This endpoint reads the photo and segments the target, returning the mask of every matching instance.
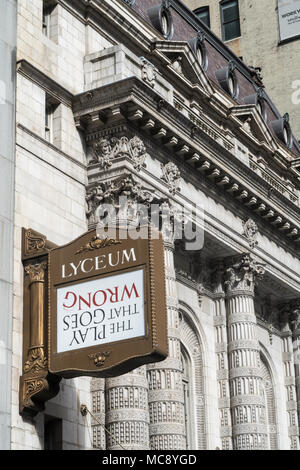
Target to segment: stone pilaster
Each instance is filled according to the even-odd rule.
[[[296,396],[297,403],[298,423],[298,427],[300,424],[300,299],[292,305],[292,311],[291,328],[293,332],[293,357],[295,369],[295,374]]]
[[[282,356],[284,371],[284,380],[286,391],[286,406],[288,417],[288,433],[290,442],[290,446],[291,450],[295,450],[299,449],[299,433],[297,409],[296,384],[294,361],[293,352],[293,347],[292,332],[288,329],[282,333],[282,344],[283,348],[282,352]]]
[[[148,398],[148,387],[146,371],[146,367],[144,366],[122,376],[106,380],[106,408],[107,450],[145,450],[149,449],[149,421]]]
[[[92,412],[96,419],[92,419],[92,428],[93,434],[92,438],[93,442],[93,448],[96,449],[105,450],[106,448],[105,418],[105,379],[97,379],[93,378],[91,383],[92,405]]]
[[[216,271],[217,280],[217,293],[219,297],[215,301],[215,313],[214,317],[215,337],[215,347],[217,359],[217,370],[218,392],[219,403],[220,423],[220,435],[222,443],[222,450],[232,450],[232,427],[230,403],[229,371],[228,354],[227,355],[228,346],[227,321],[226,314],[225,295],[223,291],[221,280],[221,267]]]
[[[176,277],[174,263],[174,246],[172,242],[165,242],[165,261],[168,322],[169,350],[169,357],[161,363],[153,364],[148,365],[149,399],[150,423],[150,443],[151,449],[158,450],[182,450],[186,449],[185,414],[184,407],[184,397],[182,375],[182,366],[179,327],[179,318],[178,303],[176,285]]]
[[[262,394],[262,376],[260,368],[260,350],[257,335],[257,326],[254,305],[254,290],[256,282],[264,273],[264,268],[253,260],[249,254],[243,254],[226,271],[227,300],[228,316],[228,330],[229,342],[228,346],[229,364],[229,374],[231,401],[231,407],[233,431],[233,449],[238,450],[259,450],[268,449],[268,432],[266,418],[265,400]]]

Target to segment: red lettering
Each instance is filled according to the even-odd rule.
[[[89,293],[88,296],[89,296],[89,300],[85,300],[82,296],[79,296],[78,303],[79,301],[79,310],[82,310],[83,308],[81,306],[82,301],[84,304],[90,308],[91,308],[91,293]]]
[[[71,308],[75,306],[73,305],[75,305],[77,301],[77,297],[75,293],[73,292],[67,292],[67,293],[64,300],[68,300],[70,296],[73,296],[74,301],[73,302],[71,305],[65,305],[65,304],[64,302],[63,307],[70,309]]]
[[[98,307],[102,306],[106,303],[107,299],[107,295],[105,291],[101,290],[100,290],[96,292],[93,297],[93,304]],[[97,303],[96,298],[97,295],[101,293],[103,296],[103,302],[101,303]]]
[[[125,292],[130,300],[133,290],[137,299],[138,298],[140,297],[138,293],[134,282],[132,286],[130,293],[127,287],[127,285],[125,285],[123,292],[123,294],[121,300],[122,301],[124,300]]]
[[[118,293],[118,289],[120,288],[116,287],[115,288],[114,287],[115,291],[114,293],[112,290],[108,289],[107,290],[110,294],[111,295],[110,300],[111,303],[117,303],[119,302]]]

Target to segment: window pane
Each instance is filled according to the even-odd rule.
[[[210,18],[209,7],[203,7],[205,8],[198,9],[194,11],[194,12],[198,18],[202,21],[209,27],[210,27]]]
[[[240,26],[239,22],[235,21],[236,22],[229,23],[225,25],[224,26],[224,41],[225,41],[236,38],[240,36]]]
[[[233,21],[239,19],[239,14],[238,3],[237,1],[233,1],[220,6],[222,7],[223,17],[223,23],[225,23]]]

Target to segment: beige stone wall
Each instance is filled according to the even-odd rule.
[[[299,39],[282,45],[278,45],[280,37],[279,32],[277,8],[277,0],[262,0],[253,2],[253,0],[239,0],[241,27],[241,38],[226,43],[239,57],[243,57],[245,64],[262,68],[263,81],[267,92],[282,115],[287,112],[290,114],[292,130],[296,138],[300,139],[300,71],[297,65],[299,58]],[[192,10],[204,6],[210,6],[211,29],[218,36],[222,38],[219,0],[184,0],[185,4]]]

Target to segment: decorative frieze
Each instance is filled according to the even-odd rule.
[[[125,136],[120,137],[104,137],[93,143],[91,155],[90,156],[89,165],[99,164],[101,169],[106,170],[112,166],[115,159],[120,158],[128,158],[132,163],[134,168],[138,171],[146,167],[145,161],[148,156],[148,154],[144,143],[137,135],[130,139]]]

